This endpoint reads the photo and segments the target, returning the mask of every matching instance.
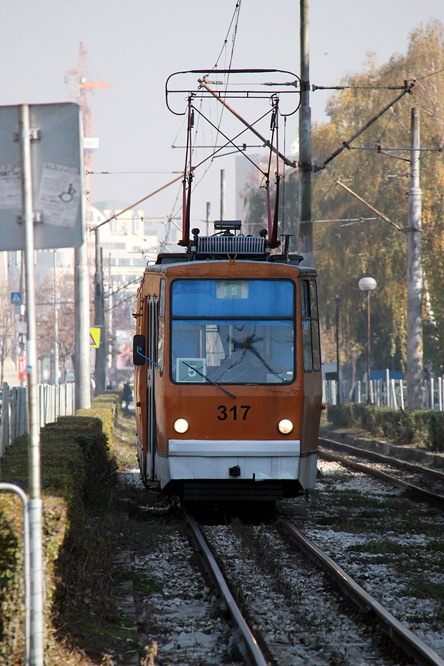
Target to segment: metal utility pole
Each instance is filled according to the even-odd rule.
[[[340,405],[340,366],[339,343],[339,310],[341,298],[337,295],[335,296],[336,312],[336,336],[336,367],[337,373],[336,396],[336,404]]]
[[[25,330],[21,328],[21,332],[19,335],[19,345],[18,354],[20,358],[18,361],[19,369],[19,376],[20,386],[23,387],[25,386],[25,381],[22,370],[24,370],[23,361],[25,357],[26,353],[25,346],[25,336],[24,334]],[[20,252],[20,283],[19,289],[20,293],[24,294],[24,276],[25,272],[24,263],[24,252],[22,249]],[[20,306],[20,312],[19,319],[21,324],[25,326],[25,317],[24,315],[25,311],[23,306]]]
[[[220,219],[222,222],[225,218],[225,213],[226,191],[226,186],[225,169],[221,169],[220,174]]]
[[[75,248],[75,353],[75,402],[76,410],[90,407],[91,399],[90,356],[90,348],[89,344],[90,338],[89,283],[88,257],[87,246],[87,241],[86,237],[81,246]]]
[[[112,288],[111,265],[111,252],[108,259],[108,305],[107,340],[107,365],[106,386],[108,387],[111,383],[111,379],[113,364],[113,314],[113,293]]]
[[[95,229],[95,277],[94,286],[95,294],[94,298],[95,308],[95,326],[100,328],[100,341],[99,345],[96,349],[95,366],[95,392],[97,396],[105,391],[106,370],[106,348],[105,343],[106,333],[105,328],[104,305],[103,270],[102,254],[100,244],[100,229]]]
[[[311,112],[309,95],[310,91],[309,60],[309,0],[300,0],[300,30],[301,88],[301,104],[299,112],[299,214],[299,231],[298,252],[303,255],[305,265],[313,266],[313,232],[311,202],[312,149],[311,142]]]
[[[408,250],[407,273],[407,406],[409,410],[419,409],[421,405],[421,392],[423,377],[423,343],[422,320],[422,292],[421,243],[421,226],[422,194],[420,186],[419,154],[420,148],[420,126],[418,109],[411,108],[411,158],[410,181],[408,196]]]

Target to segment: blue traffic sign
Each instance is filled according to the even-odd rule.
[[[16,305],[22,305],[22,293],[20,292],[11,292],[11,304]]]

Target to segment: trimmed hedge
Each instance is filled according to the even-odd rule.
[[[365,431],[375,438],[384,439],[395,443],[414,444],[421,446],[435,453],[444,452],[444,413],[430,410],[408,412],[359,403],[349,403],[342,405],[328,405],[327,417],[328,421],[338,428],[357,428]]]
[[[85,503],[89,502],[94,490],[107,484],[112,480],[117,465],[110,453],[108,442],[112,432],[112,425],[119,401],[118,393],[110,393],[94,399],[90,410],[81,410],[80,416],[60,417],[56,423],[47,424],[40,433],[41,467],[41,483],[43,503],[43,544],[45,575],[45,616],[50,618],[55,588],[55,578],[56,564],[68,534],[77,525],[81,524]],[[11,666],[23,663],[24,643],[23,628],[24,618],[22,598],[23,585],[22,504],[15,494],[0,492],[0,662]],[[27,437],[23,436],[16,439],[0,461],[0,480],[15,484],[28,491]]]

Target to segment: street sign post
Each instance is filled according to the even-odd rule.
[[[28,406],[29,422],[28,445],[29,491],[28,514],[30,537],[31,600],[30,645],[30,666],[44,666],[43,612],[42,506],[40,468],[40,437],[37,382],[37,338],[35,300],[34,257],[36,249],[81,246],[84,240],[82,135],[81,128],[81,109],[77,104],[63,104],[27,105],[0,107],[0,250],[24,250],[25,259],[26,309],[27,339],[26,344],[26,369],[28,384]],[[12,292],[11,301],[17,305],[22,293]]]

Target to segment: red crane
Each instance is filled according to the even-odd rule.
[[[76,101],[82,109],[83,132],[84,146],[84,160],[85,174],[87,178],[88,221],[90,223],[91,189],[91,175],[93,155],[94,150],[99,147],[98,138],[93,137],[92,116],[92,112],[88,104],[88,91],[96,89],[102,89],[109,88],[109,84],[104,81],[90,81],[87,79],[86,66],[86,51],[82,42],[80,42],[79,54],[77,68],[69,71],[66,81],[68,85],[68,96],[76,99]]]

